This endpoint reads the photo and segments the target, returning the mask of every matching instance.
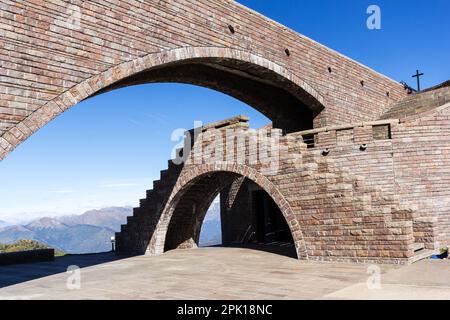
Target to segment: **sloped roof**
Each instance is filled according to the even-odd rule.
[[[420,92],[412,94],[399,102],[393,105],[391,109],[382,115],[379,119],[400,119],[416,115],[436,108],[450,102],[450,80],[443,83]]]

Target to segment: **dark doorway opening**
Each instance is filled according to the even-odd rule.
[[[253,206],[253,210],[252,210],[255,228],[255,237],[257,243],[266,244],[289,244],[294,242],[289,228],[279,208],[270,196],[263,190],[252,191]]]
[[[224,246],[241,247],[270,252],[292,257],[297,259],[297,253],[291,231],[281,210],[276,203],[268,193],[255,183],[247,179],[238,179],[221,193],[221,211],[222,233],[222,242]]]
[[[204,175],[189,184],[186,190],[180,192],[180,197],[175,206],[166,234],[164,251],[176,249],[192,249],[201,246],[212,246],[235,247],[269,252],[294,258],[298,258],[296,248],[290,228],[282,211],[267,191],[253,181],[234,173],[224,171]],[[214,223],[214,238],[222,236],[218,243],[200,243],[201,233],[204,239],[208,228],[207,211],[211,216],[212,210],[214,218],[210,221]],[[220,232],[215,232],[220,228]]]

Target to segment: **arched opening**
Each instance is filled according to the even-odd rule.
[[[274,127],[282,129],[286,132],[292,132],[310,129],[313,127],[313,118],[324,108],[319,102],[303,89],[286,78],[271,70],[253,63],[226,58],[197,58],[173,62],[137,73],[112,84],[97,93],[101,93],[119,88],[137,84],[163,82],[171,82],[192,84],[220,91],[246,103],[259,111],[272,121]]]
[[[249,106],[229,96],[207,88],[182,84],[169,83],[139,85],[118,89],[86,100],[54,120],[19,148],[10,158],[0,163],[0,173],[5,183],[0,189],[3,196],[1,221],[5,219],[8,223],[2,231],[3,224],[0,220],[0,243],[12,243],[23,239],[36,241],[56,248],[69,254],[97,253],[111,250],[111,239],[127,222],[127,217],[133,216],[133,208],[140,207],[140,199],[146,198],[146,190],[152,189],[152,181],[167,180],[159,174],[167,168],[171,153],[177,142],[171,140],[171,135],[176,128],[190,128],[196,120],[202,120],[205,124],[226,118],[236,113],[249,114],[259,127],[268,123],[268,119]],[[212,101],[217,108],[213,113],[208,110],[208,106]],[[26,197],[27,202],[20,201]],[[189,112],[183,109],[188,106]],[[89,219],[83,218],[86,213]],[[103,219],[107,215],[109,220]]]
[[[221,210],[222,246],[235,246],[261,250],[274,252],[293,257],[297,257],[292,233],[280,208],[270,194],[259,185],[248,178],[241,177],[223,190],[221,194]]]
[[[198,247],[203,223],[207,212],[215,198],[220,192],[220,209],[222,240],[222,246],[242,247],[273,252],[297,258],[298,256],[293,235],[286,220],[286,213],[282,211],[272,196],[261,186],[255,182],[237,173],[222,171],[205,174],[193,180],[177,194],[174,201],[170,204],[172,213],[165,237],[164,246],[164,251],[179,249],[189,249]]]
[[[210,206],[207,212],[203,222],[201,228],[199,243],[199,247],[203,248],[206,247],[218,247],[223,244],[222,235],[221,216],[221,212],[220,193]]]
[[[0,138],[1,146],[0,159],[5,158],[10,152],[31,135],[63,112],[80,102],[96,95],[119,88],[138,84],[167,82],[192,84],[216,90],[234,97],[259,111],[271,120],[275,128],[283,129],[285,133],[311,129],[319,113],[321,126],[327,122],[323,111],[328,103],[321,93],[282,65],[245,51],[218,47],[183,47],[149,54],[114,66],[81,82],[40,106],[26,118],[15,125]]]
[[[64,111],[81,101],[117,89],[147,83],[165,82],[191,84],[219,91],[246,103],[273,122],[274,127],[281,128],[285,132],[289,132],[313,128],[313,120],[324,108],[324,100],[314,89],[283,67],[265,59],[242,51],[218,48],[180,48],[152,54],[114,67],[83,82],[67,91],[37,110],[24,121],[25,128],[29,127],[30,131],[24,131],[24,136],[11,142],[8,148],[8,152],[34,132]],[[222,185],[208,199],[200,208],[190,209],[194,212],[199,211],[203,214],[216,195],[228,185]],[[113,182],[105,181],[100,185],[113,187],[130,184],[126,181]],[[198,234],[203,216],[197,214],[198,220],[195,226],[195,236],[194,240],[198,242]],[[56,192],[72,193],[73,189],[50,190]],[[112,152],[109,158],[114,158],[124,153]],[[102,125],[105,121],[102,116],[95,120]],[[92,137],[86,137],[86,146],[92,141]],[[116,132],[125,131],[122,123]],[[233,176],[229,184],[240,176]],[[104,167],[108,161],[104,161],[101,166]],[[95,128],[95,132],[102,131]],[[60,163],[66,165],[65,161]]]

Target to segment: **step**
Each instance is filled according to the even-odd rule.
[[[422,250],[417,251],[411,259],[410,262],[413,263],[426,259],[430,257],[435,254],[437,253],[433,250],[422,249]]]
[[[162,183],[161,180],[157,180],[153,181],[153,189],[155,189]]]
[[[121,234],[128,239],[134,238],[131,240],[127,241],[131,243],[135,241],[136,229],[150,228],[148,231],[155,229],[148,217],[154,215],[159,209],[161,202],[165,200],[169,192],[171,192],[177,181],[178,181],[179,175],[184,166],[183,164],[179,165],[174,164],[170,159],[168,162],[168,169],[160,171],[160,179],[153,181],[153,190],[146,190],[146,199],[139,199],[139,207],[133,209],[133,215],[127,218],[127,223],[121,226]]]
[[[175,160],[173,159],[169,160],[168,159],[168,164],[167,166],[168,170],[172,170],[173,172],[173,170],[180,171],[182,169],[183,165],[179,164],[175,164],[173,161]]]
[[[160,171],[160,178],[161,178],[160,180],[162,181],[166,179],[169,173],[169,172],[167,169],[165,170]]]
[[[425,244],[423,243],[414,243],[414,252],[416,252],[425,248]]]

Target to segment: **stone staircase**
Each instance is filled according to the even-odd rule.
[[[172,192],[185,165],[186,164],[176,165],[173,160],[168,160],[168,169],[164,170],[160,172],[160,179],[153,182],[153,189],[146,191],[146,198],[140,200],[140,206],[133,209],[133,215],[127,218],[127,223],[121,226],[121,232],[116,233],[116,249],[118,253],[135,254],[144,254],[148,249],[152,237],[168,199]],[[202,133],[210,129],[219,129],[217,130],[232,128],[248,129],[248,117],[244,116],[238,116],[232,118],[206,125],[200,128]],[[185,204],[195,202],[195,200],[185,196],[178,206],[181,210]],[[191,192],[200,194],[207,192],[201,189],[203,185],[195,185]],[[176,154],[183,154],[184,148],[176,150]],[[195,129],[189,131],[192,135]],[[205,140],[205,145],[209,142]],[[193,146],[193,142],[191,142],[191,147]]]
[[[309,257],[325,260],[329,258],[351,261],[369,262],[390,261],[394,263],[403,263],[414,262],[432,255],[433,251],[413,236],[413,210],[401,208],[395,196],[385,196],[380,188],[366,185],[364,177],[354,175],[350,169],[343,168],[319,149],[312,150],[292,135],[285,136],[275,130],[271,133],[280,137],[280,165],[273,174],[266,175],[285,197],[298,219],[306,243],[310,244],[307,249]],[[129,217],[127,223],[116,236],[117,248],[119,252],[142,254],[146,252],[165,205],[183,169],[183,165],[178,166],[169,160],[168,170],[161,171],[161,179],[154,182],[153,190],[147,191],[147,197],[140,201],[140,206],[133,211],[133,216]],[[166,246],[176,248],[185,245],[189,247],[192,243],[179,242],[187,236],[183,232],[189,221],[188,211],[192,213],[192,204],[202,203],[197,196],[207,194],[214,188],[225,187],[224,183],[231,183],[237,176],[232,176],[229,182],[223,175],[205,177],[206,180],[192,187],[193,191],[184,195],[176,210],[180,211],[178,215],[174,213],[174,217],[179,217],[180,221],[173,222],[172,238]],[[332,230],[331,225],[338,225],[340,230]],[[194,221],[195,224],[201,225],[201,221]],[[259,172],[263,167],[258,167]]]
[[[428,258],[437,253],[436,252],[435,250],[426,249],[424,243],[414,243],[414,255],[410,260],[411,263],[414,263]]]
[[[414,116],[421,113],[431,110],[438,107],[450,102],[450,82],[445,85],[432,90],[411,94],[411,95],[399,102],[393,105],[386,113],[382,115],[381,119],[400,119],[405,117]]]
[[[414,237],[415,241],[414,246],[414,255],[412,258],[412,262],[416,262],[428,258],[433,255],[439,253],[437,249],[439,245],[436,241],[437,237],[437,221],[435,218],[425,217],[414,217]]]
[[[116,249],[118,253],[143,254],[146,252],[149,242],[158,222],[164,205],[177,181],[183,167],[182,165],[175,165],[172,160],[168,160],[168,169],[160,171],[160,179],[153,182],[153,189],[147,191],[145,198],[140,200],[140,206],[133,209],[133,215],[127,218],[127,223],[121,226],[121,231],[116,234]]]

